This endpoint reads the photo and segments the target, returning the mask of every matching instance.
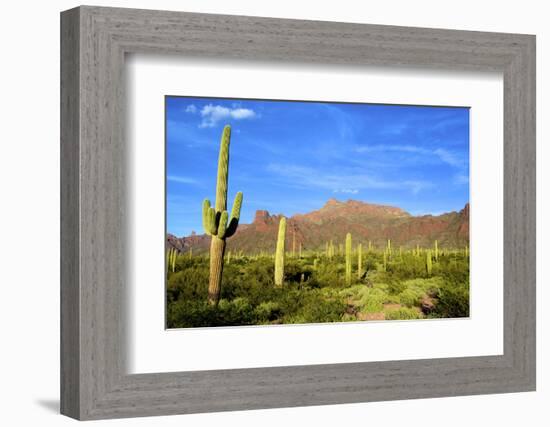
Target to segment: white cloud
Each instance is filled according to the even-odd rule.
[[[332,191],[335,193],[341,193],[352,194],[356,194],[360,191],[358,189],[344,188],[340,189],[336,189]]]
[[[395,152],[402,152],[423,155],[438,159],[441,162],[457,168],[461,168],[465,166],[467,159],[463,158],[455,153],[444,149],[439,148],[434,150],[419,147],[411,145],[374,145],[370,146],[362,146],[356,148],[356,152],[386,152],[390,151]]]
[[[403,189],[411,191],[414,194],[418,194],[420,191],[434,187],[433,183],[427,181],[399,180],[386,180],[377,178],[369,175],[358,173],[324,174],[315,169],[297,165],[277,164],[269,164],[267,170],[280,176],[296,187],[313,187],[325,189],[334,192],[346,192],[352,194],[364,189]]]
[[[197,112],[197,107],[193,104],[191,104],[187,106],[185,110],[186,113],[190,113],[193,114]]]
[[[197,184],[198,182],[196,179],[188,177],[182,176],[167,176],[167,180],[170,181],[185,184]]]
[[[200,127],[212,127],[222,120],[231,118],[237,120],[247,119],[256,117],[256,114],[253,110],[245,108],[229,108],[219,105],[207,104],[209,105],[204,106],[200,112],[203,119],[199,126]]]

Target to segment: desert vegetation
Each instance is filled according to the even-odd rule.
[[[231,254],[225,261],[219,302],[217,306],[208,303],[209,255],[178,254],[175,258],[175,269],[169,268],[167,274],[167,323],[169,328],[270,324],[340,322],[370,320],[401,320],[433,318],[469,317],[469,256],[467,248],[457,249],[439,248],[435,260],[435,247],[392,250],[390,246],[379,248],[367,243],[368,250],[362,251],[363,243],[358,243],[348,250],[353,238],[342,236],[346,249],[343,254],[332,254],[334,245],[327,245],[328,250],[302,251],[302,255],[289,253]],[[282,260],[284,268],[282,285],[277,283],[281,273],[275,273]]]

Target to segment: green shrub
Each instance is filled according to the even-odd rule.
[[[469,282],[465,283],[445,283],[439,290],[436,299],[434,314],[444,318],[469,317]]]
[[[395,309],[389,309],[385,310],[385,320],[406,320],[419,319],[423,317],[423,315],[415,309],[411,308],[402,307]]]
[[[278,303],[271,301],[266,301],[268,302],[263,302],[254,308],[254,313],[259,324],[260,323],[267,323],[271,322],[275,320],[279,317],[281,313],[281,309]]]
[[[419,291],[412,288],[408,288],[399,294],[399,303],[410,308],[419,304],[423,295],[423,291],[417,292]]]

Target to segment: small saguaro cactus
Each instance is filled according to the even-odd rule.
[[[435,240],[434,245],[434,258],[437,263],[439,255],[438,244],[438,240]]]
[[[203,203],[203,226],[206,234],[211,235],[210,258],[210,270],[208,294],[208,303],[216,306],[219,301],[221,289],[221,282],[223,266],[223,260],[226,244],[226,239],[231,236],[236,232],[238,225],[243,196],[242,191],[236,194],[230,216],[227,211],[227,196],[229,161],[229,149],[231,133],[231,127],[226,125],[223,130],[220,145],[218,164],[215,207],[211,207],[210,201],[206,198]]]
[[[294,259],[296,252],[296,232],[294,227],[293,229],[293,233],[292,250],[292,256]]]
[[[166,262],[167,260],[167,272],[169,269],[172,273],[175,272],[176,261],[177,253],[176,249],[172,248],[167,251]]]
[[[175,272],[176,267],[177,251],[175,248],[172,253],[171,264],[172,273],[173,272]]]
[[[168,249],[166,253],[166,272],[168,272],[170,268],[171,263],[171,259],[172,249]]]
[[[274,281],[276,287],[282,287],[284,278],[284,268],[285,248],[286,226],[286,218],[282,217],[279,223],[278,236],[275,257],[275,264]]]
[[[358,264],[358,279],[361,279],[362,275],[362,245],[361,243],[357,245]]]
[[[432,272],[432,255],[431,250],[427,250],[426,255],[426,271],[428,276],[431,276]]]
[[[345,243],[345,254],[346,278],[346,282],[348,285],[348,287],[351,283],[352,269],[352,238],[351,233],[347,233]]]

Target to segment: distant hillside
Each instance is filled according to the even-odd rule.
[[[413,216],[397,207],[379,205],[350,200],[343,202],[331,198],[321,209],[305,214],[294,215],[288,219],[286,247],[292,251],[293,240],[297,251],[300,244],[303,250],[324,249],[326,242],[332,240],[334,244],[344,243],[346,232],[351,232],[355,243],[362,242],[366,244],[370,240],[374,246],[383,247],[390,238],[394,247],[402,246],[408,248],[419,246],[432,246],[434,240],[438,240],[440,247],[463,247],[469,243],[469,203],[459,212],[451,212],[436,216],[429,215]],[[279,220],[282,215],[272,215],[267,211],[258,209],[252,224],[240,224],[236,234],[227,240],[229,251],[241,250],[245,253],[255,253],[262,250],[273,251],[275,246]],[[210,237],[206,235],[193,235],[179,238],[169,234],[167,238],[167,248],[174,248],[181,252],[187,252],[191,247],[194,253],[200,253],[209,249]]]

